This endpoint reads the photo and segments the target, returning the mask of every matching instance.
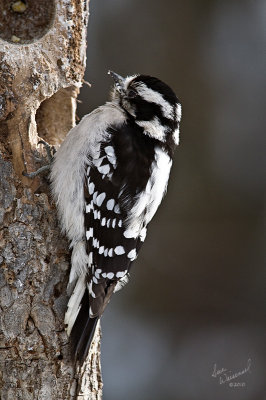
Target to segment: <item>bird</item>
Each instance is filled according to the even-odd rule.
[[[97,323],[101,317],[112,295],[127,283],[132,266],[138,255],[146,236],[147,227],[157,210],[165,194],[172,165],[174,151],[179,142],[179,128],[181,117],[181,104],[173,90],[158,78],[148,75],[137,74],[123,77],[113,71],[109,71],[113,83],[110,95],[110,100],[83,117],[79,124],[70,130],[54,157],[50,175],[53,197],[57,207],[59,221],[63,232],[69,240],[72,251],[71,260],[71,267],[67,289],[69,299],[65,316],[65,327],[70,340],[72,356],[75,361],[82,365],[87,357]]]

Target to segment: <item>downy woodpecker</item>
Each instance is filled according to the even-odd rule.
[[[179,125],[181,117],[181,104],[172,89],[157,78],[145,75],[135,75],[124,78],[110,71],[114,84],[111,94],[111,100],[84,117],[79,124],[69,132],[54,158],[51,174],[53,196],[56,202],[62,229],[69,239],[72,250],[71,267],[68,287],[69,301],[65,319],[66,329],[71,341],[74,359],[82,365],[87,355],[96,325],[110,299],[112,294],[127,282],[129,272],[145,239],[147,226],[154,215],[166,191],[174,150],[179,141]]]

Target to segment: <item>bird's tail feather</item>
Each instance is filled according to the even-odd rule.
[[[75,284],[74,290],[73,290],[67,305],[67,311],[65,315],[65,320],[66,330],[69,337],[74,325],[80,310],[83,297],[86,290],[86,275],[82,274],[78,279]]]
[[[70,334],[70,340],[72,356],[75,362],[78,362],[82,365],[86,358],[91,344],[99,317],[90,318],[89,313],[89,297],[88,292],[89,291],[85,290],[81,303],[81,307],[78,314]]]

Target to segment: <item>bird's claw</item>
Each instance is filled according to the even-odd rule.
[[[32,179],[39,175],[41,173],[49,170],[51,166],[53,159],[54,155],[56,152],[56,151],[55,147],[50,145],[46,142],[44,140],[40,140],[37,144],[43,144],[45,148],[48,160],[48,164],[45,165],[41,167],[35,171],[29,173],[25,171],[22,172],[22,175]],[[37,162],[41,162],[42,161],[40,158],[36,157],[34,157]]]

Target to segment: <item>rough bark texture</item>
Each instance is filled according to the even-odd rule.
[[[10,2],[1,5],[1,22],[4,27],[0,35],[0,304],[1,311],[0,326],[0,398],[4,400],[14,399],[33,400],[101,399],[102,389],[100,362],[100,328],[98,329],[87,361],[82,370],[76,370],[69,357],[69,347],[63,321],[67,302],[66,291],[70,257],[67,243],[60,233],[57,221],[55,207],[50,197],[48,181],[44,178],[37,178],[32,181],[22,175],[22,170],[33,171],[39,166],[34,157],[45,158],[42,146],[36,146],[41,137],[54,145],[59,145],[68,131],[75,123],[75,101],[83,76],[85,65],[86,30],[88,17],[88,2],[84,0],[61,0],[46,2],[27,1],[27,9],[10,10]]]

